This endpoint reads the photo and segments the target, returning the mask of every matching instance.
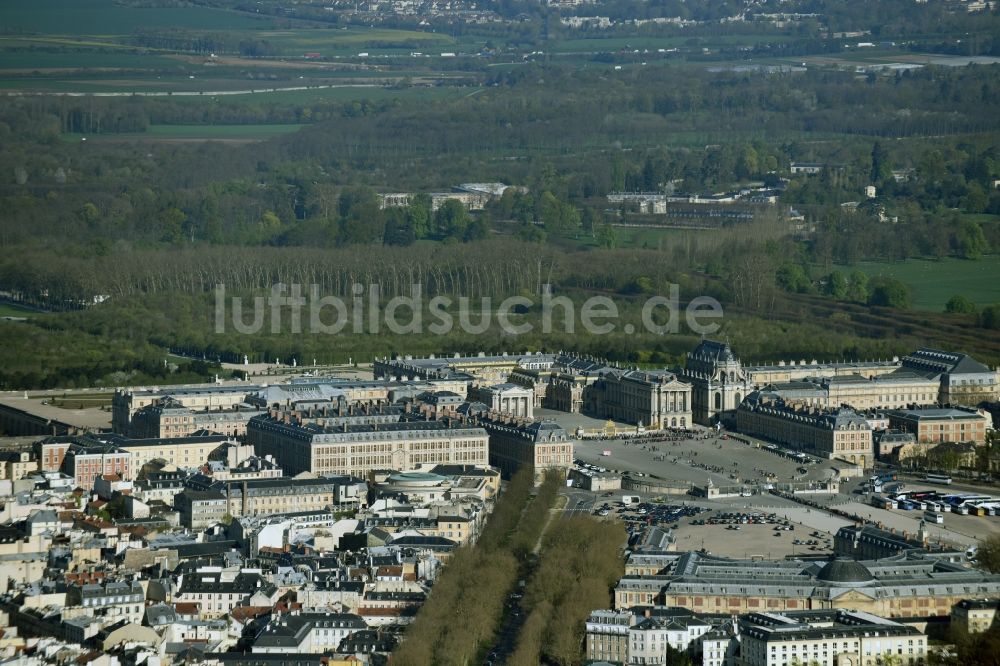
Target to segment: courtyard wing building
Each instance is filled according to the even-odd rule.
[[[484,429],[453,419],[430,421],[406,421],[388,423],[328,425],[321,420],[303,423],[295,414],[286,414],[254,417],[248,424],[247,441],[255,446],[259,454],[274,456],[286,474],[295,475],[304,472],[320,475],[352,475],[365,478],[370,471],[389,469],[412,469],[424,463],[443,464],[488,465],[488,435]]]
[[[716,613],[733,614],[833,609],[852,609],[890,618],[931,618],[948,616],[953,605],[964,599],[1000,595],[1000,576],[965,567],[951,555],[938,556],[917,552],[876,560],[858,561],[841,558],[824,562],[798,561],[736,560],[693,552],[666,556],[667,564],[660,575],[625,575],[615,588],[615,608],[654,604],[687,608],[697,613]]]

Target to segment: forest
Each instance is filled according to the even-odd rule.
[[[861,30],[876,36],[922,35],[882,57],[898,58],[962,27],[977,35],[977,53],[987,53],[997,16],[956,14],[940,6],[886,3],[871,17],[834,3],[797,2],[780,10],[821,14],[823,21],[779,28],[766,21],[698,24],[688,33],[683,56],[640,63],[632,52],[490,62],[458,58],[459,78],[433,84],[402,79],[374,94],[362,87],[345,95],[201,98],[24,94],[5,98],[0,117],[0,296],[28,312],[1,324],[5,341],[0,386],[7,389],[97,385],[188,376],[161,370],[168,351],[205,362],[201,376],[214,375],[216,362],[243,358],[343,361],[385,354],[530,348],[571,349],[633,364],[674,365],[692,345],[692,336],[525,336],[513,341],[494,328],[479,336],[303,336],[214,332],[212,293],[218,284],[235,296],[262,295],[275,283],[315,285],[326,295],[346,296],[352,284],[379,284],[387,299],[419,283],[427,296],[539,296],[544,284],[576,301],[610,294],[627,316],[636,316],[643,299],[678,285],[684,299],[710,295],[725,307],[723,330],[746,357],[891,355],[930,342],[997,361],[1000,349],[987,331],[1000,328],[1000,305],[988,285],[946,293],[932,311],[914,312],[914,286],[893,275],[892,267],[915,259],[948,263],[951,274],[990,265],[1000,250],[1000,87],[997,64],[881,68],[849,51],[835,30]],[[656,215],[606,199],[613,192],[705,195],[762,188],[774,193],[774,202],[733,206],[728,217]],[[815,41],[808,53],[847,60],[805,66],[750,66],[754,53],[701,60],[700,39],[775,44],[788,39]],[[469,182],[501,182],[511,187],[476,211],[450,199],[438,207],[430,196]],[[226,140],[225,127],[263,125],[300,128],[261,140]],[[219,138],[173,140],[149,131],[162,128],[220,128]],[[412,99],[426,85],[444,85],[461,94]],[[410,192],[407,205],[382,207],[382,193]],[[203,0],[213,11],[244,12],[240,2]],[[681,11],[683,2],[650,4],[650,16]],[[532,10],[532,18],[552,25],[552,47],[571,36]],[[799,161],[824,165],[818,174],[792,173]],[[500,15],[519,10],[518,3],[497,3]],[[624,1],[608,11],[634,11]],[[498,39],[490,52],[505,53]]]

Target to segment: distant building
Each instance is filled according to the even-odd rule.
[[[828,166],[824,163],[808,162],[792,162],[790,165],[790,170],[792,174],[817,174],[824,170]]]
[[[169,464],[184,468],[194,468],[205,464],[213,455],[232,441],[231,437],[223,435],[195,434],[181,437],[156,437],[145,439],[137,439],[114,436],[108,436],[109,441],[114,442],[120,448],[132,454],[132,468],[138,472],[146,464],[154,460],[161,460]]]
[[[510,373],[519,368],[532,369],[550,369],[556,361],[556,354],[551,354],[526,352],[522,354],[512,354],[488,355],[483,353],[473,356],[463,356],[459,355],[421,358],[415,358],[408,356],[393,358],[376,358],[373,364],[373,373],[376,378],[392,378],[398,380],[461,378],[481,384],[494,384],[506,382]]]
[[[256,606],[273,607],[278,597],[278,589],[257,572],[242,572],[232,575],[227,572],[213,571],[194,571],[184,574],[173,600],[176,608],[182,604],[192,604],[197,608],[198,616],[202,618],[212,618],[221,617],[232,612],[236,606]]]
[[[887,460],[894,457],[897,460],[901,460],[912,455],[913,446],[916,442],[916,438],[914,434],[899,430],[891,429],[887,429],[875,434],[877,453],[877,458]]]
[[[858,374],[842,375],[827,377],[813,377],[787,382],[769,384],[765,387],[767,391],[778,395],[787,401],[811,405],[827,409],[847,405],[857,410],[882,409],[896,409],[916,404],[923,405],[937,404],[939,382],[905,370],[898,370],[890,373],[867,377]]]
[[[130,622],[141,622],[144,613],[145,603],[145,591],[140,581],[116,582],[79,584],[75,583],[68,586],[66,596],[66,606],[63,610],[63,619],[79,617],[101,618],[105,623],[110,624],[123,620]]]
[[[215,482],[210,489],[226,498],[227,513],[232,516],[252,516],[330,510],[341,504],[356,505],[364,500],[366,485],[363,480],[347,476],[337,477],[260,479],[237,482]]]

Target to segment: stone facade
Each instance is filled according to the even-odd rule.
[[[500,470],[503,475],[508,478],[521,469],[527,467],[533,469],[535,482],[540,483],[548,469],[554,469],[564,476],[573,465],[574,443],[562,427],[552,421],[519,421],[495,414],[478,418],[477,422],[489,435],[489,463]]]
[[[396,423],[331,426],[322,422],[305,423],[288,412],[252,418],[247,429],[247,440],[255,446],[260,455],[272,455],[288,475],[308,472],[319,475],[352,475],[365,478],[370,471],[382,469],[410,469],[421,463],[487,465],[488,435],[483,429],[452,419],[433,421],[401,421]]]
[[[599,380],[584,390],[585,404],[589,412],[596,416],[634,424],[640,424],[654,428],[667,427],[685,428],[692,425],[692,385],[682,381],[673,373],[667,371],[611,370],[602,374]]]
[[[888,414],[891,427],[914,435],[918,443],[968,442],[980,445],[985,444],[986,432],[991,420],[973,408],[936,408],[932,407],[890,411]]]
[[[691,403],[694,422],[706,425],[713,425],[718,422],[731,422],[737,408],[745,397],[755,387],[739,360],[733,353],[729,344],[710,340],[703,340],[696,349],[688,354],[682,375],[684,379],[692,384]]]
[[[741,432],[781,443],[810,454],[826,458],[839,458],[867,467],[873,466],[874,453],[873,434],[871,426],[864,418],[848,408],[841,408],[829,411],[785,403],[781,398],[761,392],[752,392],[737,411],[737,429]]]

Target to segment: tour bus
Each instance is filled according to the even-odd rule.
[[[889,509],[896,509],[897,505],[896,501],[891,498],[885,497],[873,497],[873,503],[876,507],[880,508]]]
[[[924,481],[928,483],[933,483],[937,484],[950,485],[952,481],[951,477],[946,475],[940,474],[926,474]]]
[[[961,515],[969,515],[969,508],[965,505],[955,505],[951,508],[953,512]]]
[[[996,499],[991,496],[986,495],[965,494],[958,496],[957,502],[970,506],[977,506],[984,503],[993,501]]]
[[[944,524],[944,516],[942,513],[935,511],[929,510],[924,512],[924,519],[929,522],[937,524]]]

